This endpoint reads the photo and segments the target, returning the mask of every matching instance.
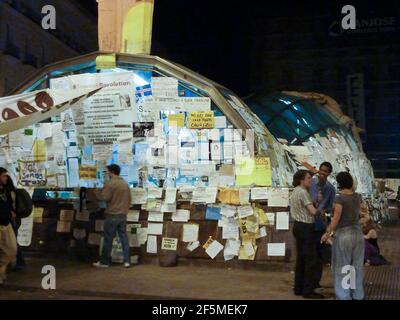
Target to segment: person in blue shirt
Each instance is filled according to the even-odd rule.
[[[329,247],[325,244],[321,244],[320,240],[326,229],[326,223],[324,220],[325,214],[332,212],[336,191],[335,187],[327,180],[333,170],[332,164],[328,162],[324,162],[320,165],[317,177],[314,177],[310,189],[310,194],[314,205],[317,209],[317,214],[315,218],[316,247],[318,255],[318,266],[315,278],[315,288],[320,288],[320,281],[322,277],[323,267],[324,261],[330,261]]]

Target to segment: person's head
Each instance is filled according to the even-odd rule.
[[[369,231],[372,230],[372,229],[377,231],[377,227],[373,220],[369,218],[365,217],[367,218],[361,219],[362,229],[364,234],[368,234]]]
[[[332,173],[333,169],[332,164],[329,162],[322,162],[319,168],[318,177],[319,182],[324,183],[327,181],[328,176]]]
[[[336,176],[336,180],[338,185],[339,190],[348,189],[352,189],[353,185],[353,179],[351,175],[348,172],[344,171],[342,172],[341,172]]]
[[[307,170],[299,170],[294,174],[293,179],[293,186],[295,187],[300,186],[304,188],[309,188],[311,185],[311,177],[312,179],[311,173]]]
[[[0,168],[0,185],[5,186],[7,185],[9,179],[8,172],[5,168],[1,167]]]
[[[115,164],[111,164],[106,167],[107,169],[107,173],[110,179],[111,178],[117,176],[121,175],[120,174],[120,168],[119,166]]]

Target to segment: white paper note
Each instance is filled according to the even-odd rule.
[[[163,190],[162,188],[148,188],[147,193],[148,193],[147,195],[148,199],[158,199],[162,198],[162,194]]]
[[[271,207],[288,207],[289,205],[289,189],[287,188],[269,188],[268,195],[268,206]]]
[[[62,221],[73,221],[74,217],[74,210],[69,210],[63,209],[61,210],[60,211],[60,215],[59,220]]]
[[[208,247],[206,250],[206,253],[213,259],[217,256],[220,251],[223,250],[224,246],[216,240],[214,240]]]
[[[85,222],[89,221],[90,215],[89,211],[80,211],[82,212],[77,212],[76,216],[76,220],[79,221],[87,221]]]
[[[279,230],[289,230],[289,213],[287,212],[277,212],[276,215],[276,229]]]
[[[163,222],[164,220],[164,213],[160,212],[155,212],[151,211],[149,212],[148,213],[148,221],[159,222]]]
[[[257,239],[267,236],[267,234],[266,227],[264,226],[262,227],[260,227],[259,231],[259,235],[256,236],[256,240]]]
[[[242,218],[250,216],[254,214],[254,211],[251,205],[245,205],[243,206],[239,206],[238,209],[238,214],[240,218]]]
[[[224,251],[224,259],[226,260],[230,260],[239,255],[239,252],[241,244],[240,240],[232,240],[230,239],[226,241]]]
[[[194,242],[198,240],[199,226],[198,224],[184,224],[183,227],[182,241],[185,242]]]
[[[190,211],[188,210],[182,209],[178,209],[175,214],[174,212],[172,215],[172,221],[175,222],[188,222],[190,218]]]
[[[146,252],[148,253],[152,253],[156,254],[157,252],[157,236],[153,235],[148,235],[147,241],[147,245]]]
[[[163,224],[161,223],[148,223],[147,229],[147,233],[149,234],[156,235],[162,235],[163,229]]]
[[[186,248],[187,250],[192,252],[194,250],[199,247],[200,243],[199,241],[196,241],[188,243],[187,247]]]
[[[170,204],[174,204],[176,201],[177,188],[173,188],[169,187],[170,188],[166,188],[165,201],[165,203]]]
[[[131,191],[132,204],[145,204],[147,201],[147,190],[143,188],[132,188]]]
[[[140,211],[138,210],[129,210],[127,217],[127,222],[138,222],[139,220]]]
[[[267,248],[267,255],[270,256],[285,256],[285,243],[268,243]]]
[[[268,199],[268,188],[260,187],[256,187],[258,188],[252,188],[251,191],[251,199],[254,200],[261,200]]]

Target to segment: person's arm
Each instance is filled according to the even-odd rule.
[[[107,201],[111,200],[112,194],[112,190],[109,184],[107,182],[102,189],[95,189],[94,192],[95,195],[98,200],[103,201]]]
[[[376,230],[372,229],[363,237],[366,239],[375,239],[377,238],[377,234]]]
[[[328,196],[323,198],[323,199],[319,204],[317,209],[318,213],[320,213],[327,210],[332,209],[333,204],[335,195],[335,193],[334,189],[331,189],[329,192]]]
[[[305,206],[309,213],[309,214],[314,216],[315,215],[317,211],[314,206],[312,202],[312,200],[309,193],[305,190],[302,192],[304,192],[302,198],[303,205]]]
[[[313,215],[313,216],[318,214],[319,213],[317,209],[312,205],[314,204],[310,204],[306,206],[307,209],[310,214]]]
[[[322,236],[321,241],[324,242],[325,242],[331,237],[332,233],[334,233],[337,227],[341,217],[343,208],[342,204],[338,203],[335,203],[334,208],[334,214],[331,223],[327,228],[327,229],[326,233]]]

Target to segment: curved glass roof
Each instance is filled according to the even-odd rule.
[[[285,138],[290,144],[299,145],[317,133],[324,137],[328,128],[341,131],[343,130],[335,116],[317,104],[314,100],[301,98],[293,96],[285,95],[281,93],[275,93],[266,95],[253,95],[244,99],[248,106],[252,109],[268,128],[276,138]]]

